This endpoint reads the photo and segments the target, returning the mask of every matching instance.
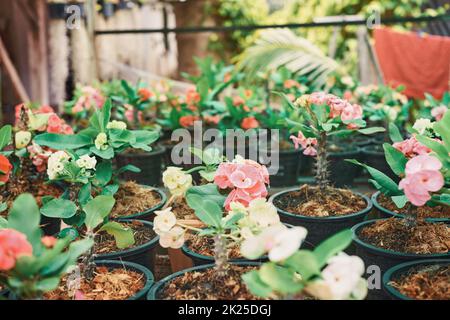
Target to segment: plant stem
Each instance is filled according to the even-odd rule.
[[[85,279],[90,280],[92,280],[94,277],[95,264],[94,261],[95,256],[94,251],[94,246],[92,246],[83,256],[82,260],[81,261],[82,266],[81,270]],[[95,235],[92,231],[88,231],[86,235],[87,237],[92,239],[95,244]]]
[[[406,225],[410,228],[417,226],[417,211],[415,207],[411,205],[409,207],[405,217],[405,221]]]
[[[214,237],[214,250],[215,268],[219,277],[225,277],[227,272],[228,266],[227,246],[227,242],[226,237],[220,234],[219,234]]]
[[[321,192],[325,190],[329,183],[328,177],[329,177],[328,167],[327,152],[326,147],[327,141],[327,137],[326,132],[321,132],[318,138],[317,152],[316,161],[316,169],[315,180],[319,187]]]

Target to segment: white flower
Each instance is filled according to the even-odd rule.
[[[107,137],[106,133],[102,132],[97,135],[97,136],[94,143],[95,143],[95,147],[99,150],[104,150],[108,148],[107,141],[108,141],[108,137]]]
[[[361,278],[364,272],[364,263],[358,256],[349,256],[344,253],[342,253],[328,260],[328,265],[322,272],[322,279],[314,281],[305,288],[305,291],[317,298],[324,300],[340,300],[353,298],[354,299],[363,299],[367,293],[366,283],[364,279]]]
[[[263,227],[268,227],[268,226],[280,223],[280,218],[275,207],[271,202],[267,202],[265,198],[259,198],[252,200],[249,204],[248,210],[249,214],[249,218],[255,222],[258,226]]]
[[[21,149],[25,147],[30,143],[32,136],[30,132],[28,131],[18,131],[15,136],[15,144],[17,149]]]
[[[178,249],[182,247],[184,243],[185,239],[185,230],[179,226],[175,226],[167,232],[162,233],[160,236],[160,245],[164,248],[169,248]]]
[[[114,121],[109,122],[106,127],[108,129],[112,129],[125,130],[127,127],[126,123],[122,121],[112,120]]]
[[[47,173],[49,177],[50,180],[53,180],[57,178],[58,174],[64,170],[64,164],[71,158],[70,155],[63,151],[58,151],[56,152],[51,154],[48,160],[47,165]]]
[[[270,260],[274,262],[279,262],[289,257],[297,251],[301,245],[307,234],[307,230],[302,227],[298,227],[288,228],[281,224],[277,224],[277,225],[266,228],[259,235],[245,239],[241,245],[241,253],[245,258],[252,259],[258,258],[267,252]]]
[[[192,176],[184,172],[181,168],[175,167],[169,167],[163,172],[162,179],[164,184],[169,190],[172,195],[177,196],[181,196],[185,194],[188,189],[192,186]]]
[[[177,220],[175,214],[171,211],[172,207],[169,207],[163,210],[155,211],[156,216],[153,223],[154,225],[154,232],[160,235],[164,233],[169,232],[176,224]]]
[[[90,169],[95,169],[95,167],[97,163],[97,161],[95,157],[91,157],[87,155],[83,155],[77,160],[76,161],[77,166],[81,168]]]
[[[430,119],[421,118],[417,120],[416,121],[413,126],[413,130],[414,129],[420,134],[424,134],[427,129],[431,129],[433,128],[433,124]]]
[[[398,110],[394,107],[388,106],[389,105],[384,105],[383,109],[386,114],[388,119],[391,121],[395,121],[397,118],[398,114]]]
[[[349,87],[353,87],[355,83],[354,82],[352,77],[348,76],[345,76],[341,78],[341,82],[345,85],[347,85]]]

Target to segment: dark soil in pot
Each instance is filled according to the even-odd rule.
[[[416,228],[411,228],[407,227],[402,219],[392,218],[388,219],[381,219],[362,222],[352,228],[354,235],[354,243],[356,247],[356,254],[364,260],[366,267],[374,265],[379,267],[382,275],[390,268],[397,264],[409,261],[421,259],[436,258],[442,259],[450,257],[449,251],[450,245],[449,239],[450,233],[450,229],[447,224],[439,223],[419,222]],[[386,299],[387,297],[383,290],[369,290],[369,299]]]
[[[450,259],[448,260],[427,260],[410,262],[398,265],[388,270],[383,278],[383,285],[384,289],[393,299],[410,300],[450,300]]]
[[[241,279],[242,274],[252,270],[259,264],[255,263],[246,263],[243,262],[230,264],[225,277],[222,278],[218,276],[213,264],[205,265],[187,269],[173,274],[163,279],[154,285],[149,292],[147,298],[149,300],[257,300],[258,298],[250,293]]]
[[[31,193],[35,198],[40,207],[42,204],[42,198],[46,196],[51,196],[58,199],[63,193],[59,186],[48,184],[43,180],[39,178],[22,176],[18,176],[11,180],[1,188],[0,195],[0,202],[5,202],[10,209],[14,200],[22,193]],[[59,232],[61,223],[61,219],[44,217],[46,216],[41,216],[41,227],[45,235],[53,235]],[[0,216],[7,216],[7,211],[1,212]]]
[[[100,260],[95,261],[96,267],[94,278],[89,281],[81,277],[80,290],[85,300],[139,300],[144,299],[146,294],[154,281],[153,274],[146,268],[138,264],[122,261],[117,261]],[[48,300],[73,300],[68,294],[66,283],[67,277],[64,277],[61,282],[59,288],[51,292],[45,294],[44,298]]]
[[[96,256],[96,259],[105,260],[117,260],[137,263],[149,269],[154,272],[156,252],[159,238],[153,230],[153,226],[151,222],[140,220],[128,220],[124,219],[118,221],[126,224],[134,231],[135,244],[129,248],[123,249],[117,248],[114,237],[104,232],[96,236],[96,242],[94,246],[94,252]]]
[[[375,207],[382,215],[386,217],[390,217],[394,216],[404,218],[405,216],[404,212],[411,212],[414,214],[416,214],[419,219],[425,219],[431,222],[450,222],[450,207],[446,206],[436,206],[432,207],[428,206],[417,207],[413,206],[408,202],[402,209],[398,208],[395,204],[390,198],[379,192],[372,195],[372,201]]]
[[[360,149],[356,147],[342,148],[340,147],[330,148],[330,152],[328,157],[329,163],[329,169],[330,175],[329,179],[332,184],[337,187],[342,187],[349,186],[353,185],[354,180],[361,172],[360,167],[353,164],[345,161],[345,159],[357,159],[359,160],[361,156]]]
[[[116,202],[111,214],[112,218],[126,218],[128,219],[135,218],[152,221],[154,217],[154,212],[162,207],[165,203],[167,199],[166,196],[162,190],[146,186],[140,185],[132,181],[127,181],[129,182],[121,183],[118,191],[115,196]]]
[[[297,226],[302,226],[308,229],[307,241],[314,245],[318,244],[330,236],[343,229],[350,228],[357,223],[362,221],[372,207],[370,200],[364,195],[343,189],[329,188],[325,194],[321,194],[316,186],[303,185],[302,187],[289,189],[275,194],[269,199],[276,206],[282,222]]]
[[[163,146],[157,146],[150,152],[146,152],[140,151],[133,154],[130,150],[116,156],[116,163],[118,168],[131,164],[141,169],[141,172],[137,173],[127,171],[121,174],[120,178],[126,181],[133,180],[140,184],[143,184],[151,186],[157,186],[161,184],[162,171],[163,165],[163,157],[165,150]]]

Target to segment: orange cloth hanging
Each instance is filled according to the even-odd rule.
[[[410,97],[417,98],[423,98],[425,93],[429,93],[440,100],[444,92],[449,91],[450,69],[450,37],[446,37],[429,35],[420,35],[416,33],[408,32],[396,32],[389,28],[378,28],[374,30],[375,49],[384,78],[384,82],[393,86],[404,85],[406,86],[405,94]]]

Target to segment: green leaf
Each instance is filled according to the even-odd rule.
[[[8,208],[8,207],[7,203],[3,202],[1,202],[0,205],[0,212],[3,212],[7,210]]]
[[[112,106],[111,99],[108,98],[104,104],[101,110],[101,111],[103,115],[102,131],[104,131],[106,128],[108,123],[109,123],[111,115],[111,110]]]
[[[67,263],[69,259],[69,255],[66,251],[65,253],[61,253],[43,267],[39,272],[42,277],[56,276],[63,272]]]
[[[398,142],[404,141],[403,140],[403,138],[398,127],[393,123],[389,123],[389,135],[393,143]]]
[[[316,256],[313,252],[306,250],[299,250],[286,260],[284,264],[287,266],[292,268],[302,276],[302,279],[306,281],[313,277],[321,274],[321,269],[317,260]]]
[[[81,187],[78,196],[78,200],[79,202],[82,206],[92,199],[92,187],[91,183],[87,183]]]
[[[187,190],[186,195],[186,197],[193,194],[198,195],[205,198],[206,197],[210,200],[216,202],[221,208],[224,204],[226,197],[219,192],[217,185],[216,185],[212,183],[209,183],[204,185],[191,187]]]
[[[112,177],[113,171],[112,166],[112,162],[110,161],[101,161],[96,167],[96,171],[95,176],[96,182],[99,186],[103,186],[107,185],[110,181]]]
[[[11,143],[12,135],[12,126],[10,125],[4,125],[0,130],[0,150],[7,146]]]
[[[73,242],[69,245],[68,254],[69,252],[69,259],[66,266],[66,271],[71,266],[77,263],[79,257],[90,249],[94,244],[94,240],[90,238],[86,238],[81,240]]]
[[[253,270],[242,275],[242,278],[244,282],[252,294],[253,294],[260,297],[265,298],[269,297],[272,292],[272,288],[267,285],[263,282],[259,276],[259,272],[257,270]]]
[[[41,239],[42,233],[40,227],[40,215],[39,208],[34,198],[31,194],[26,193],[18,196],[14,202],[8,216],[8,227],[16,230],[26,235],[27,239],[33,247],[33,253],[36,255],[40,254],[42,247]]]
[[[443,141],[446,149],[450,151],[450,111],[448,110],[447,110],[444,115],[442,119],[434,124],[433,127],[434,131],[439,134]]]
[[[96,197],[87,203],[83,208],[83,209],[86,214],[85,225],[87,226],[88,230],[92,230],[102,223],[105,217],[107,217],[110,213],[115,204],[115,200],[113,196],[107,195],[101,195]]]
[[[112,147],[108,146],[108,148],[104,150],[100,150],[98,149],[94,146],[92,146],[89,150],[97,156],[106,160],[110,160],[110,159],[114,158],[114,150]]]
[[[69,218],[75,215],[77,211],[77,206],[72,201],[59,198],[58,199],[54,199],[46,203],[41,209],[41,214],[47,217],[54,218],[60,218],[64,219]]]
[[[46,146],[53,149],[60,150],[72,150],[84,147],[92,144],[92,140],[89,136],[80,134],[70,135],[66,135],[50,133],[45,133],[38,135],[34,138],[34,142],[41,146]]]
[[[135,137],[135,142],[129,144],[134,148],[137,148],[142,149],[147,151],[151,151],[150,145],[156,141],[159,137],[159,133],[157,131],[141,130],[133,130],[135,131],[131,131]]]
[[[104,187],[103,188],[101,194],[104,195],[113,195],[118,191],[119,187],[119,185],[117,184],[110,184],[112,185],[108,185]]]
[[[122,173],[127,171],[135,173],[140,173],[141,171],[141,169],[133,165],[129,164],[126,165],[120,168],[116,171],[116,175],[120,175]]]
[[[386,129],[382,127],[368,127],[370,128],[365,128],[357,130],[360,133],[366,135],[370,135],[375,133],[384,132],[386,131]]]
[[[78,238],[79,237],[79,233],[77,229],[72,227],[68,227],[63,229],[58,233],[58,238],[65,238],[69,237],[72,241]]]
[[[58,287],[60,281],[60,277],[58,275],[57,277],[53,277],[44,279],[36,282],[35,287],[35,288],[37,291],[46,292],[54,290]]]
[[[0,230],[6,228],[7,228],[8,224],[8,221],[4,218],[0,216]]]
[[[403,208],[406,204],[408,202],[408,198],[404,195],[399,195],[401,196],[392,196],[391,198],[394,203],[395,203],[398,208]]]
[[[199,194],[191,194],[186,196],[187,203],[194,210],[196,215],[200,220],[206,224],[217,228],[221,226],[221,220],[223,212],[221,207],[214,201],[202,198]]]
[[[325,240],[316,247],[313,252],[317,260],[318,266],[320,269],[327,264],[329,259],[342,251],[350,245],[352,241],[353,233],[349,228],[345,230],[341,231]]]
[[[345,159],[345,161],[364,167],[369,173],[373,178],[376,183],[375,186],[379,190],[384,194],[390,196],[395,195],[399,195],[403,194],[401,190],[399,190],[397,184],[389,177],[380,171],[365,164],[361,163],[354,159]]]
[[[450,160],[449,151],[447,151],[445,145],[435,140],[425,136],[420,135],[416,135],[416,138],[419,142],[432,150],[443,164],[450,162]]]
[[[303,284],[296,280],[295,273],[290,269],[279,266],[272,262],[270,262],[262,265],[259,272],[259,276],[262,282],[270,286],[274,291],[279,292],[285,294],[293,294],[299,292],[303,288]]]
[[[405,171],[405,167],[408,160],[404,155],[404,154],[395,148],[391,145],[387,143],[384,143],[383,146],[384,151],[386,160],[393,172],[398,176],[402,175]]]
[[[215,179],[214,178],[216,171],[210,171],[203,170],[199,171],[200,176],[206,180],[206,181],[211,182]]]
[[[131,228],[114,221],[112,221],[105,224],[101,227],[99,231],[105,231],[114,237],[118,248],[121,249],[127,248],[133,245],[135,242],[133,231]]]

